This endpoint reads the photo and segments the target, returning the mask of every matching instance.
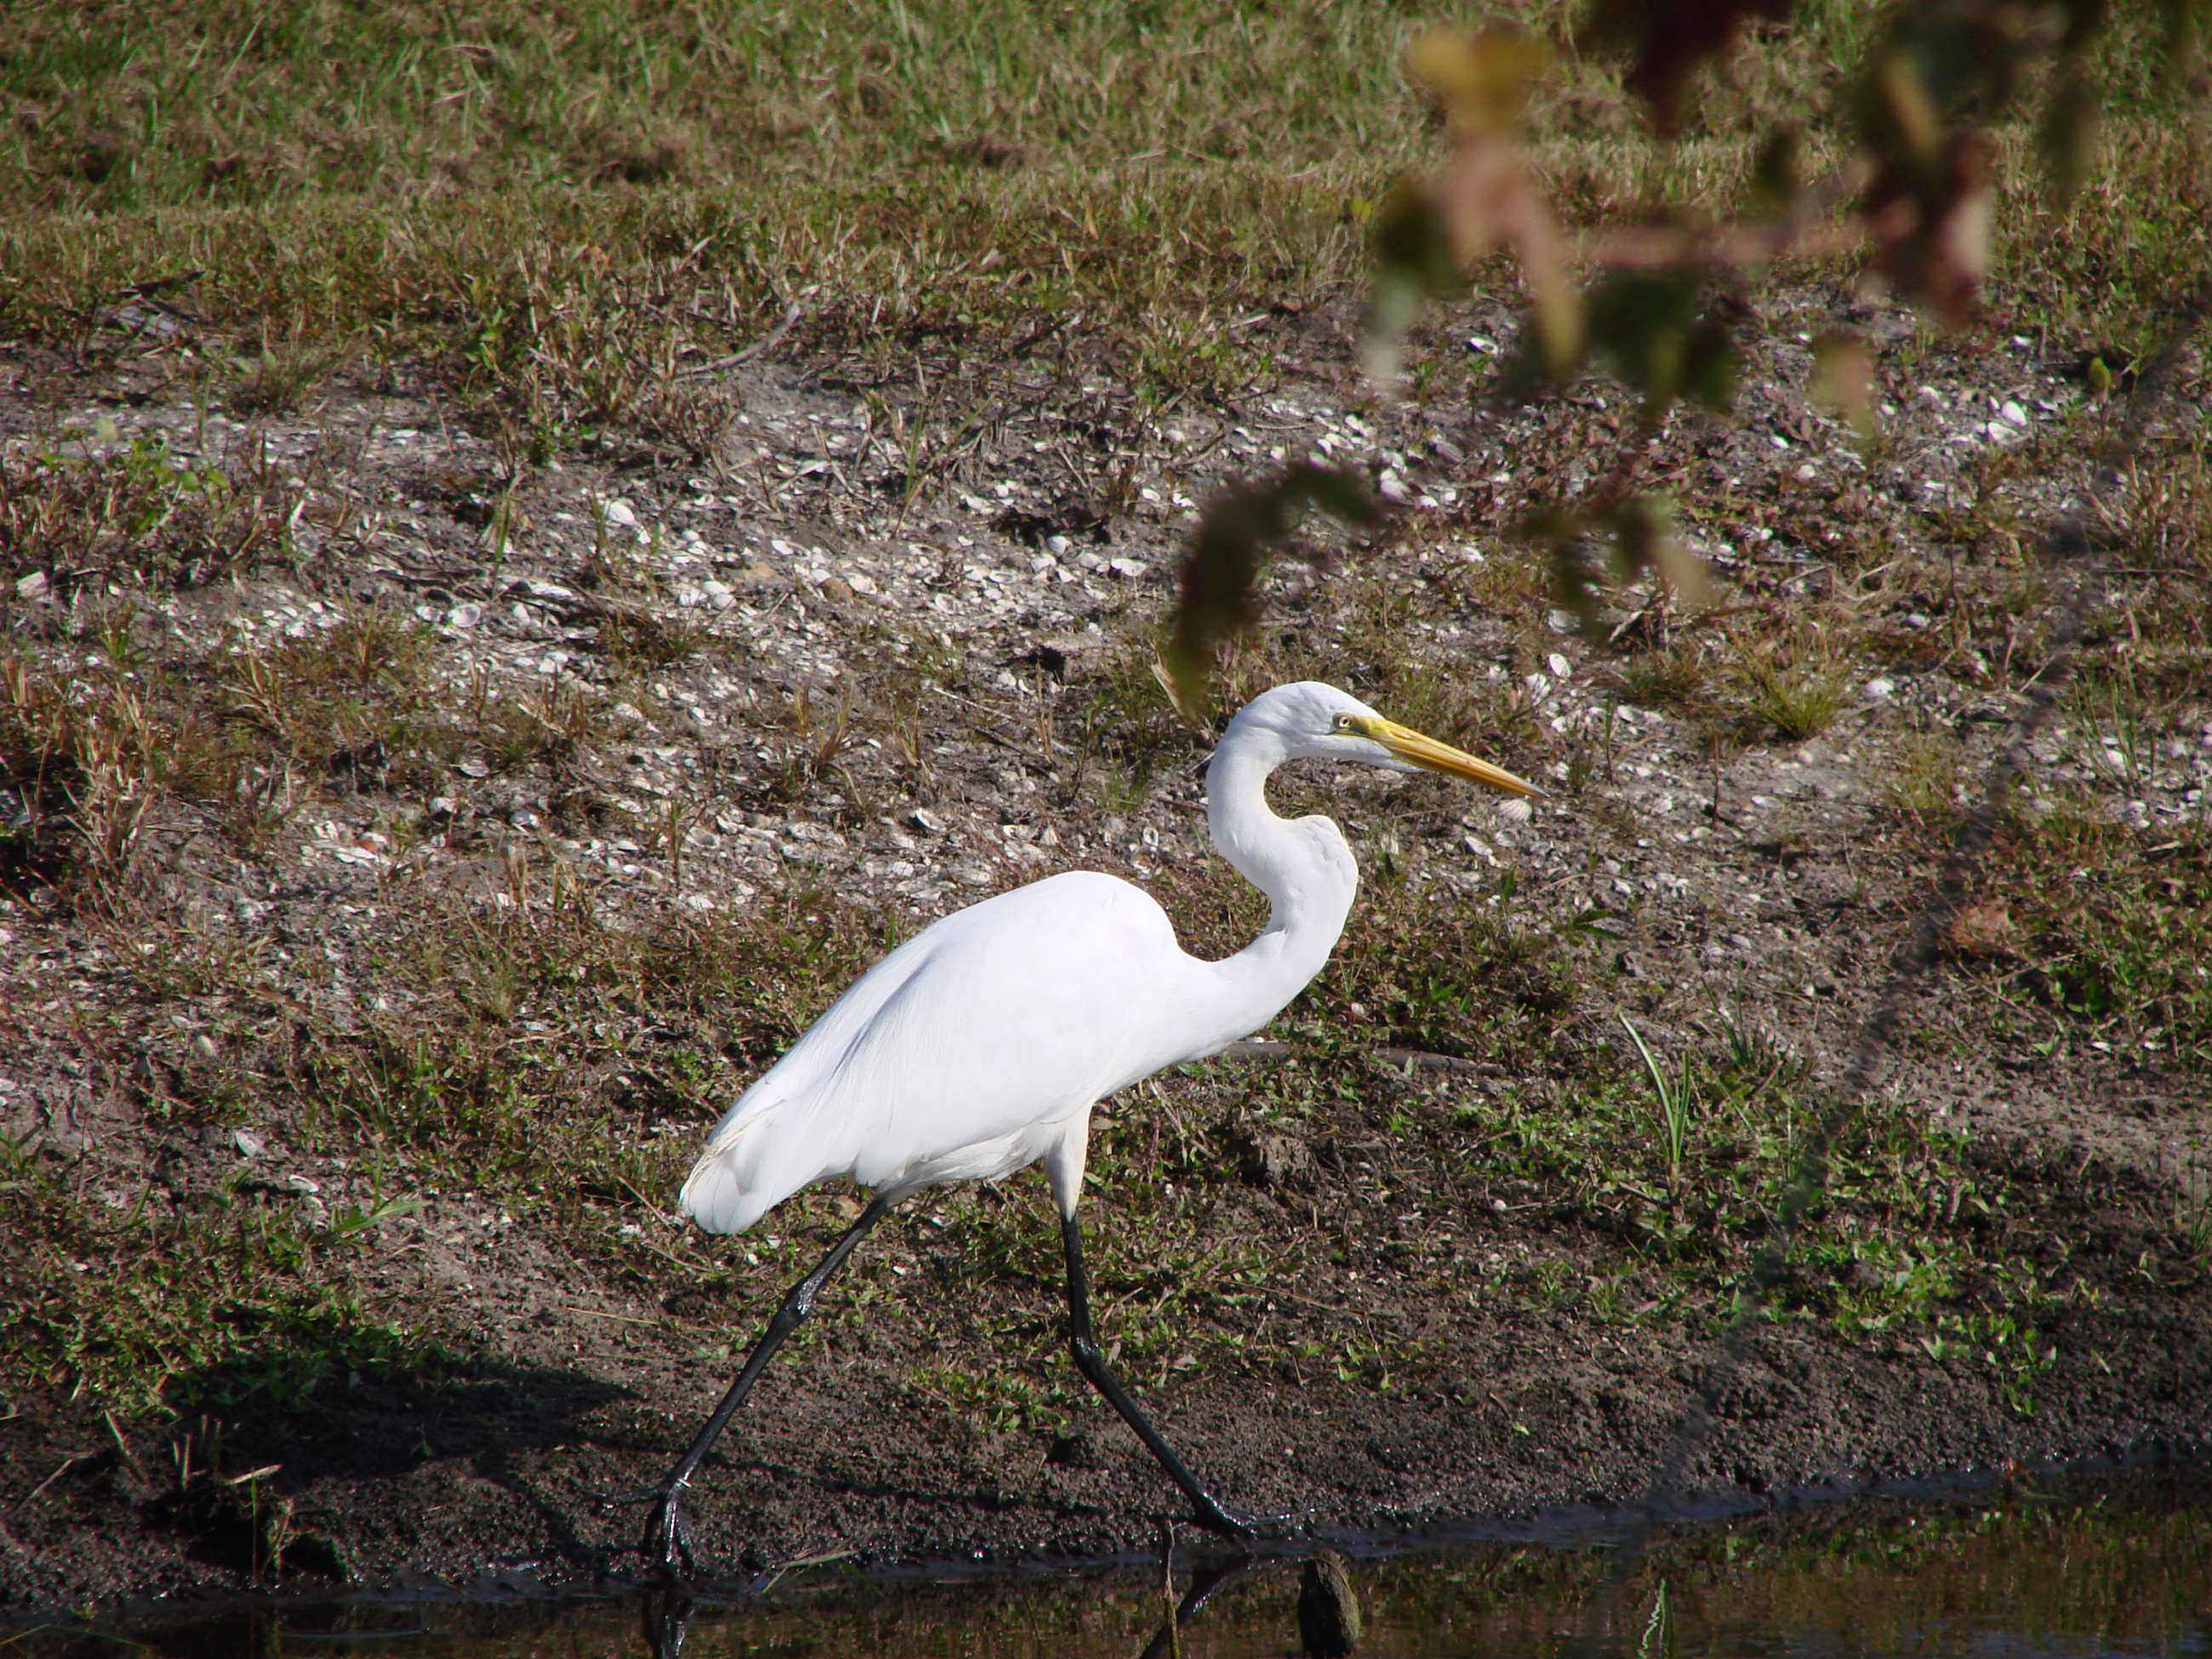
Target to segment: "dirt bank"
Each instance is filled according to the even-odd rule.
[[[828,342],[731,371],[740,418],[707,461],[612,447],[528,469],[389,386],[234,421],[156,379],[19,362],[47,412],[7,404],[9,859],[0,920],[9,1297],[0,1463],[0,1603],[17,1607],[267,1583],[625,1572],[639,1516],[595,1501],[653,1478],[714,1399],[753,1323],[850,1213],[846,1194],[807,1194],[744,1241],[698,1239],[665,1211],[703,1126],[859,966],[927,915],[1056,868],[1108,868],[1159,890],[1195,949],[1220,950],[1257,921],[1252,898],[1205,853],[1192,738],[1158,701],[1148,653],[1193,509],[1221,479],[1311,450],[1366,467],[1401,514],[1333,573],[1286,568],[1237,685],[1315,672],[1547,782],[1553,798],[1525,823],[1426,781],[1292,778],[1277,799],[1347,823],[1369,884],[1337,963],[1255,1054],[1132,1091],[1098,1128],[1091,1222],[1107,1340],[1189,1461],[1242,1504],[1363,1528],[1639,1496],[1703,1388],[1717,1403],[1680,1490],[1726,1497],[1843,1479],[2203,1443],[2212,1430],[2205,1118],[2212,995],[2190,970],[2212,893],[2203,610],[2212,504],[2197,360],[2124,480],[2094,459],[2115,413],[2088,398],[2075,352],[2004,336],[1892,356],[1882,446],[1865,453],[1802,403],[1806,337],[1853,308],[1812,292],[1765,307],[1737,422],[1678,421],[1659,460],[1729,610],[1694,625],[1621,594],[1608,645],[1565,626],[1540,558],[1500,529],[1588,475],[1623,424],[1601,394],[1505,411],[1464,395],[1510,315],[1476,306],[1424,345],[1445,368],[1419,402],[1378,406],[1352,374],[1346,315],[1278,318],[1279,378],[1219,406],[1150,407],[1029,342],[910,342],[973,397],[973,422]],[[702,1475],[693,1514],[708,1562],[1091,1552],[1153,1543],[1171,1492],[1060,1352],[1054,1240],[1032,1180],[918,1201],[866,1249]],[[1716,1332],[1814,1142],[1833,1132],[1827,1178],[1744,1362],[1711,1376]],[[2008,744],[2027,767],[1986,847],[1953,860]],[[885,409],[945,427],[929,471],[887,439]],[[1621,1015],[1647,1040],[1688,1126],[1677,1147]],[[1948,870],[1954,880],[1933,961],[1897,977]],[[2047,563],[2036,527],[2072,512],[2095,534]],[[1862,1091],[1838,1092],[1878,1007],[1891,1018]]]

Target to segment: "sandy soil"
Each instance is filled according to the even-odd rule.
[[[713,468],[620,450],[538,471],[520,489],[516,534],[488,566],[484,528],[495,458],[403,389],[261,418],[252,426],[308,503],[289,563],[165,592],[149,613],[159,653],[283,636],[348,610],[388,611],[428,629],[444,673],[523,696],[563,672],[605,703],[602,722],[568,752],[509,764],[466,744],[432,776],[358,757],[252,857],[208,830],[210,809],[168,805],[146,829],[140,932],[19,896],[0,908],[1,1119],[90,1204],[221,1189],[326,1222],[366,1193],[367,1169],[271,1058],[301,1023],[434,1009],[445,987],[406,982],[379,961],[396,931],[471,906],[495,909],[517,863],[566,861],[611,915],[740,917],[801,871],[811,880],[908,921],[1057,867],[1106,868],[1164,884],[1202,929],[1234,930],[1235,896],[1206,871],[1193,764],[1202,750],[1148,715],[1142,743],[1173,757],[1112,811],[1097,783],[1133,621],[1159,614],[1182,532],[1222,477],[1316,448],[1366,467],[1424,530],[1353,555],[1434,599],[1407,620],[1428,656],[1512,703],[1518,749],[1569,802],[1522,825],[1416,787],[1367,783],[1333,799],[1366,849],[1385,828],[1420,850],[1423,880],[1480,900],[1510,869],[1523,914],[1598,917],[1557,1040],[1589,1048],[1627,1010],[1656,1040],[1686,1039],[1721,1006],[1800,1056],[1814,1079],[1858,1080],[1958,1133],[2008,1209],[1974,1236],[1986,1270],[2035,1262],[2067,1293],[2042,1314],[2032,1416],[2008,1400],[2001,1370],[1907,1330],[1843,1334],[1816,1319],[1763,1328],[1739,1362],[1717,1360],[1711,1317],[1609,1319],[1565,1304],[1437,1291],[1540,1256],[1571,1279],[1620,1249],[1616,1223],[1475,1168],[1426,1202],[1395,1141],[1439,1146],[1513,1066],[1481,1060],[1407,1066],[1359,1036],[1330,1061],[1350,1103],[1328,1126],[1189,1195],[1214,1236],[1243,1242],[1341,1235],[1333,1261],[1212,1316],[1252,1356],[1140,1390],[1194,1466],[1253,1510],[1308,1510],[1322,1529],[1635,1500],[1680,1444],[1701,1389],[1711,1430],[1686,1456],[1674,1496],[1757,1503],[1765,1495],[1869,1476],[2202,1446],[2212,1428],[2212,1279],[2188,1247],[2188,1158],[2202,1144],[2201,1066],[1996,1034],[1972,951],[1911,951],[1934,907],[1955,914],[1991,890],[1944,835],[1916,837],[1886,804],[1902,744],[1932,729],[1954,738],[1970,800],[2008,744],[2026,744],[2026,788],[2098,782],[2062,718],[2043,719],[2028,663],[2082,587],[2121,580],[2098,552],[2052,568],[2021,604],[2018,665],[1936,645],[1960,575],[1925,552],[1928,514],[1966,501],[1990,452],[2047,441],[2006,489],[2022,523],[2078,507],[2100,488],[2074,362],[2003,339],[1921,354],[1893,388],[1890,438],[1870,465],[1800,401],[1804,337],[1846,308],[1820,295],[1778,301],[1732,423],[1680,418],[1652,461],[1682,491],[1693,540],[1737,600],[1776,627],[1845,586],[1886,645],[1847,653],[1843,708],[1824,732],[1717,747],[1692,720],[1619,708],[1608,654],[1563,629],[1502,532],[1540,480],[1571,494],[1610,454],[1593,389],[1560,404],[1378,406],[1357,392],[1340,319],[1283,319],[1282,379],[1233,407],[1148,410],[1085,378],[1079,358],[958,344],[943,366],[993,386],[992,419],[911,491],[902,461],[873,441],[862,363],[833,354],[748,367],[744,417]],[[404,1178],[417,1204],[344,1271],[380,1313],[436,1334],[451,1357],[412,1379],[385,1370],[293,1401],[227,1405],[205,1377],[179,1414],[111,1415],[97,1396],[33,1385],[0,1413],[0,1607],[234,1588],[273,1577],[379,1583],[506,1573],[569,1580],[635,1572],[633,1511],[597,1497],[653,1478],[726,1378],[727,1346],[839,1222],[836,1200],[810,1200],[782,1247],[684,1239],[641,1199],[605,1195],[600,1234],[543,1225],[502,1194]],[[727,1568],[848,1552],[1001,1559],[1148,1546],[1177,1510],[1159,1476],[1110,1412],[1078,1398],[1065,1433],[916,1390],[945,1353],[1024,1333],[1007,1364],[1063,1380],[1048,1258],[981,1291],[933,1236],[1042,1193],[1019,1182],[1004,1198],[926,1203],[886,1228],[862,1281],[898,1316],[824,1322],[786,1362],[707,1468],[693,1509],[703,1559]],[[580,1100],[641,1100],[632,1110],[648,1179],[678,1170],[712,1103],[638,1085],[670,1009],[608,1004],[621,1042],[574,1060]],[[257,951],[265,995],[249,1021],[235,988],[149,991],[131,954],[174,922]],[[1237,1145],[1239,1099],[1270,1087],[1267,1054],[1121,1103],[1116,1117]],[[82,386],[76,418],[216,451],[246,428],[187,407],[172,389]],[[607,672],[611,619],[695,632],[708,644],[630,679]],[[2115,800],[2154,839],[2203,787],[2204,750]],[[1302,568],[1280,577],[1273,613],[1327,661],[1329,582]],[[1389,1333],[1418,1363],[1343,1376],[1313,1346]],[[843,692],[857,742],[789,794]],[[1867,542],[1890,540],[1922,573],[1887,584],[1864,576]],[[653,830],[672,802],[702,802],[672,864]],[[928,655],[916,720],[896,719],[895,668]],[[1504,331],[1503,309],[1474,310],[1431,349]],[[20,640],[53,621],[27,599],[9,614]]]

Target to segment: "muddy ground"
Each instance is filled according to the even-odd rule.
[[[1363,1530],[1638,1499],[1675,1455],[1700,1389],[1716,1403],[1668,1495],[1747,1504],[1808,1483],[2203,1446],[2212,1425],[2202,993],[2084,1000],[2067,938],[2120,912],[2067,847],[2139,861],[2152,902],[2197,904],[2212,718],[2183,628],[2155,710],[2121,733],[2064,690],[2146,649],[2139,619],[2203,604],[2203,501],[2148,530],[2156,503],[2203,483],[2205,365],[2191,351],[2122,462],[2127,403],[2091,397],[2079,343],[1997,333],[1944,343],[1838,294],[1768,295],[1734,420],[1676,415],[1647,455],[1733,616],[1698,624],[1622,592],[1592,638],[1557,608],[1542,554],[1505,527],[1615,465],[1628,417],[1607,386],[1522,410],[1471,395],[1510,312],[1478,302],[1421,343],[1443,369],[1413,402],[1377,400],[1356,377],[1350,313],[1250,319],[1279,337],[1273,379],[1220,405],[1147,406],[1096,379],[1069,339],[917,341],[928,374],[963,382],[975,417],[902,449],[884,410],[932,432],[915,378],[804,330],[725,374],[735,417],[704,459],[615,441],[520,470],[423,392],[366,384],[275,412],[203,407],[155,359],[9,362],[5,444],[51,484],[161,439],[159,464],[213,462],[275,526],[264,546],[147,574],[143,523],[67,562],[11,550],[9,651],[88,703],[131,675],[185,755],[105,863],[42,844],[14,865],[0,912],[5,1123],[25,1251],[0,1435],[0,1606],[295,1583],[631,1574],[640,1513],[598,1501],[655,1477],[713,1401],[769,1301],[853,1212],[843,1194],[804,1197],[747,1240],[700,1240],[666,1213],[690,1148],[730,1096],[891,936],[957,904],[1059,868],[1103,868],[1153,885],[1198,947],[1227,948],[1255,910],[1204,845],[1198,763],[1146,672],[1193,512],[1223,480],[1312,452],[1365,469],[1399,516],[1331,570],[1286,564],[1234,684],[1319,672],[1547,785],[1525,823],[1429,780],[1288,779],[1277,799],[1346,823],[1369,874],[1339,963],[1261,1049],[1134,1091],[1107,1116],[1091,1205],[1107,1338],[1175,1443],[1237,1504]],[[1061,1354],[1042,1185],[1024,1176],[997,1194],[926,1196],[872,1242],[703,1472],[693,1510],[703,1563],[746,1570],[816,1556],[1026,1558],[1152,1546],[1174,1493]],[[1739,1360],[1715,1345],[1807,1145],[1836,1135],[1848,1177]],[[1805,402],[1806,339],[1844,319],[1884,337],[1885,435],[1870,453]],[[1624,1012],[1699,1103],[1690,1166],[1668,1167]],[[363,628],[372,659],[349,689],[307,678],[301,645]],[[2098,827],[2054,852],[2029,832],[2055,799]],[[1998,820],[1975,817],[2008,749],[2023,769]]]

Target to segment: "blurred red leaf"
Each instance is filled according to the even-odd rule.
[[[1677,128],[1680,98],[1685,82],[1700,63],[1723,52],[1747,18],[1781,19],[1790,10],[1791,0],[1594,0],[1579,34],[1589,48],[1625,50],[1630,60],[1625,76],[1626,86],[1650,106],[1654,124],[1663,136],[1672,136]]]
[[[1863,337],[1847,331],[1828,331],[1813,342],[1814,364],[1809,392],[1814,401],[1835,411],[1848,421],[1861,440],[1872,436],[1875,380],[1873,356]]]
[[[1487,29],[1471,33],[1440,28],[1422,34],[1407,54],[1407,72],[1437,100],[1452,139],[1451,153],[1423,192],[1452,265],[1458,269],[1502,248],[1515,253],[1529,293],[1546,368],[1553,377],[1564,376],[1579,362],[1583,347],[1582,300],[1570,272],[1566,246],[1521,156],[1515,139],[1529,88],[1551,60],[1549,47],[1516,29]]]
[[[1173,630],[1161,657],[1160,678],[1180,714],[1195,722],[1205,707],[1207,685],[1221,643],[1256,620],[1258,579],[1268,561],[1316,507],[1348,524],[1370,525],[1379,521],[1382,512],[1362,477],[1355,471],[1298,461],[1273,478],[1241,481],[1227,488],[1206,508],[1182,567]]]
[[[1440,27],[1425,31],[1407,50],[1407,74],[1434,97],[1455,138],[1477,134],[1509,137],[1518,129],[1530,87],[1550,65],[1552,53],[1543,42],[1521,30],[1496,27],[1471,32]]]
[[[1960,131],[1947,142],[1942,163],[1932,169],[1887,165],[1869,186],[1863,206],[1875,242],[1873,267],[1905,296],[1927,308],[1949,326],[1968,322],[1989,264],[1992,190],[1986,143],[1978,134]]]
[[[1606,579],[1622,586],[1645,576],[1668,601],[1697,612],[1711,605],[1711,591],[1704,562],[1683,544],[1675,530],[1673,504],[1662,497],[1626,493],[1608,504],[1579,508],[1555,506],[1540,510],[1515,526],[1515,535],[1545,548],[1552,566],[1553,598],[1575,617],[1585,637],[1595,642],[1606,637],[1601,611]],[[1601,549],[1607,556],[1602,568],[1590,555]]]
[[[2079,64],[2069,63],[2055,76],[2038,132],[2038,140],[2049,175],[2052,197],[2061,206],[2071,202],[2085,180],[2096,142],[2098,116],[2096,93]]]

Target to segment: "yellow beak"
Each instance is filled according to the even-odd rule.
[[[1348,721],[1352,729],[1387,748],[1396,757],[1420,768],[1469,780],[1511,794],[1526,797],[1541,794],[1538,788],[1512,773],[1426,735],[1378,716],[1358,716]]]

